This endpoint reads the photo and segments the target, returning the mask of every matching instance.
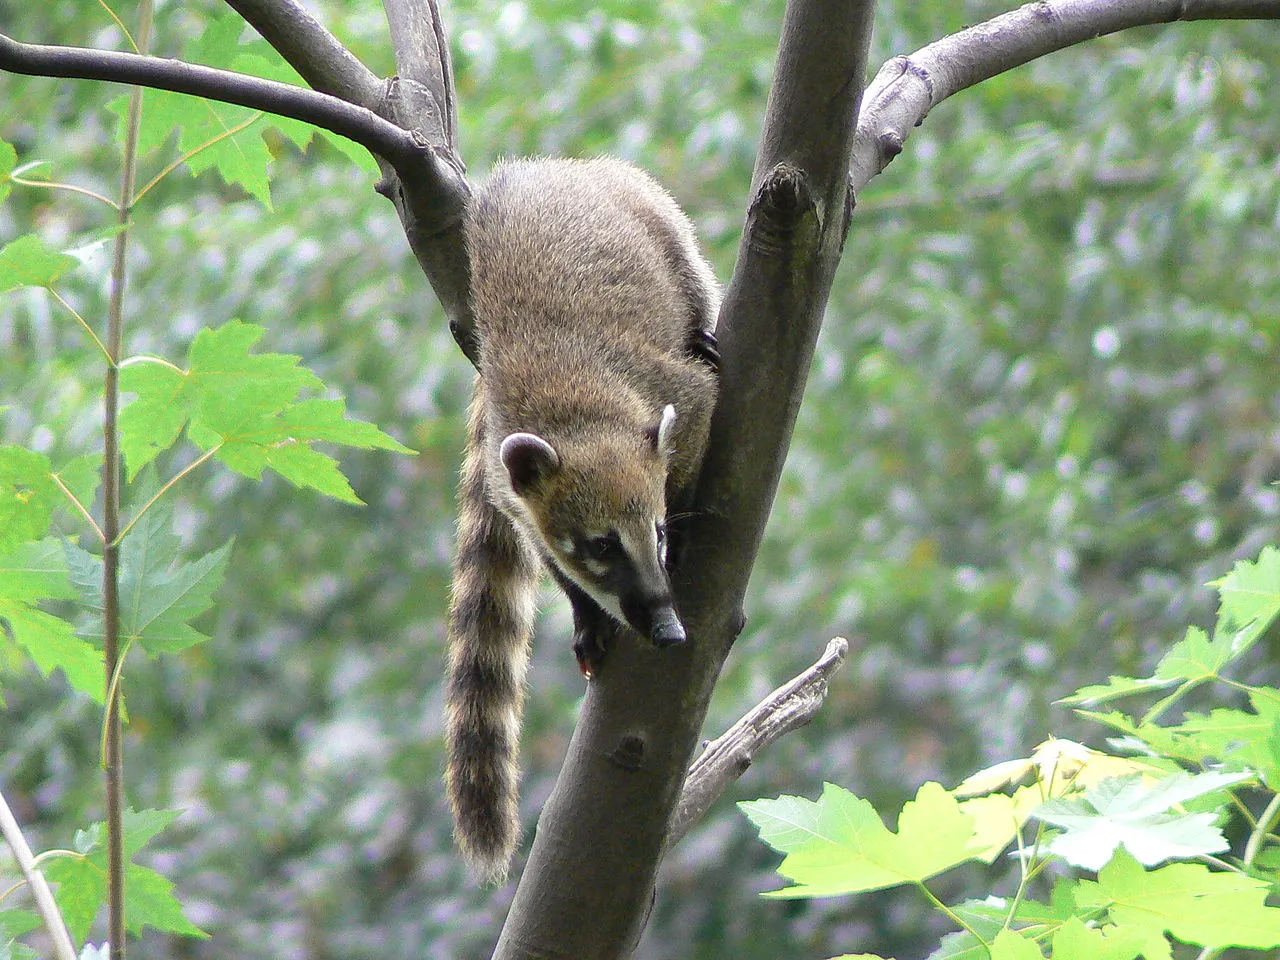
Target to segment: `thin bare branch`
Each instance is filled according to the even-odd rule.
[[[830,641],[820,658],[809,668],[771,693],[718,738],[708,743],[691,766],[673,816],[667,847],[674,846],[703,817],[713,804],[750,766],[759,752],[793,730],[808,723],[825,702],[830,677],[844,664],[849,648],[849,641],[841,636]]]
[[[376,111],[383,98],[384,82],[360,61],[297,0],[226,0],[227,4],[242,16],[314,89]]]
[[[900,152],[909,134],[936,105],[959,91],[1057,50],[1132,27],[1162,23],[1209,19],[1280,19],[1280,0],[1039,0],[966,29],[885,63],[866,89],[858,121],[849,182],[856,193]]]
[[[38,910],[52,941],[57,960],[76,960],[76,952],[52,893],[38,865],[17,821],[2,794],[0,794],[0,834],[10,847],[21,871],[31,889]]]
[[[252,76],[176,60],[106,50],[21,43],[0,34],[0,69],[31,75],[127,83],[209,98],[307,122],[350,138],[383,157],[398,169],[419,167],[427,150],[412,134],[363,107],[320,92]]]

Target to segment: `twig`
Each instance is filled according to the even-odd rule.
[[[47,882],[35,862],[35,858],[17,822],[2,793],[0,793],[0,833],[12,850],[22,873],[31,889],[38,910],[52,941],[57,960],[76,960],[76,953],[60,912]]]
[[[885,63],[865,91],[857,124],[849,181],[856,193],[900,152],[912,129],[921,123],[931,109],[959,91],[1055,51],[1131,27],[1184,20],[1219,19],[1280,19],[1280,0],[1045,0],[1025,5],[930,44],[909,55],[895,57]]]
[[[821,707],[826,698],[829,679],[843,664],[849,649],[849,641],[841,636],[830,641],[820,658],[808,669],[771,693],[718,738],[708,743],[691,766],[673,816],[668,846],[674,846],[706,812],[721,794],[749,768],[758,752],[791,731],[807,723]]]

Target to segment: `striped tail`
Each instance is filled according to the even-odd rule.
[[[448,634],[449,645],[446,702],[447,788],[455,820],[455,838],[474,871],[486,882],[502,882],[520,835],[518,811],[518,750],[526,674],[541,567],[536,554],[521,539],[510,521],[490,502],[486,494],[484,451],[483,385],[479,381],[469,414],[467,448],[460,481],[458,533]]]

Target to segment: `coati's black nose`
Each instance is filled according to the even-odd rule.
[[[668,606],[660,609],[654,615],[650,638],[654,645],[658,647],[666,647],[680,644],[685,642],[687,638],[684,628],[673,608]]]

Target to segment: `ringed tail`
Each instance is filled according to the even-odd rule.
[[[533,628],[540,562],[506,517],[493,506],[486,494],[483,384],[478,383],[468,419],[467,450],[460,479],[458,533],[449,621],[446,696],[447,790],[455,821],[455,837],[472,868],[485,882],[502,882],[520,836],[518,809],[518,752],[526,673]]]

